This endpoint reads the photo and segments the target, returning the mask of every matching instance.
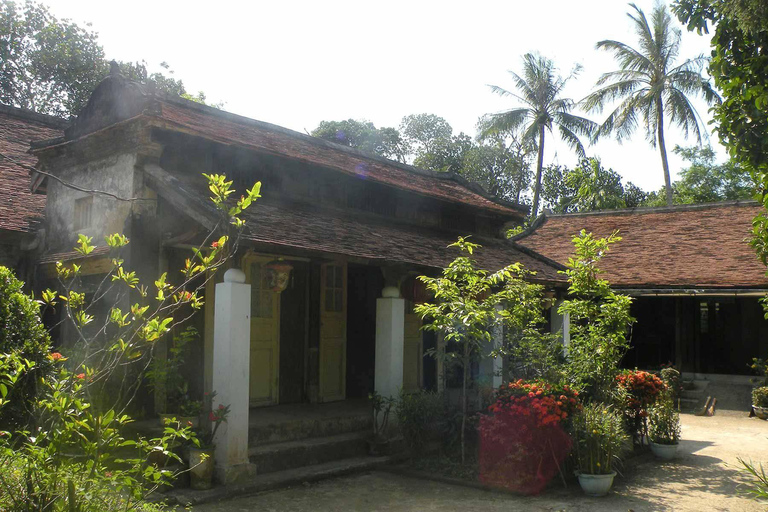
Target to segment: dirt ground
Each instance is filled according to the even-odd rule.
[[[726,412],[713,417],[682,416],[683,440],[678,458],[674,461],[661,463],[648,454],[627,461],[623,478],[618,477],[611,494],[603,498],[586,498],[576,484],[568,487],[555,486],[536,497],[524,497],[405,477],[387,472],[379,472],[350,476],[234,500],[196,506],[194,512],[277,511],[299,512],[320,511],[506,511],[590,512],[693,511],[699,512],[720,511],[736,512],[768,510],[768,505],[762,505],[743,495],[746,478],[738,470],[738,457],[768,462],[768,422],[747,417],[741,413]]]

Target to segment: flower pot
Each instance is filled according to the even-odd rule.
[[[607,495],[612,486],[616,471],[609,474],[590,474],[578,473],[578,479],[584,493],[588,496],[598,497]]]
[[[210,489],[212,486],[212,480],[214,469],[214,448],[207,448],[203,449],[194,447],[190,447],[189,451],[190,485],[191,489],[201,490]]]
[[[674,458],[676,454],[679,443],[671,444],[659,444],[654,442],[650,442],[651,450],[655,456],[663,460],[670,460]]]
[[[753,410],[757,418],[765,420],[768,419],[768,407],[761,407],[753,405]]]

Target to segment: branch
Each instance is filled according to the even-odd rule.
[[[104,195],[120,201],[124,201],[129,202],[145,200],[152,200],[147,198],[125,198],[109,192],[98,190],[86,189],[65,181],[58,177],[50,173],[38,169],[32,166],[27,165],[18,161],[4,153],[0,153],[0,157],[1,157],[22,168],[31,172],[35,172],[55,180],[66,187],[79,191],[95,195]]]

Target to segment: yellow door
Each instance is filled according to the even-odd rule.
[[[250,406],[274,405],[278,403],[279,377],[279,329],[280,307],[279,294],[270,290],[264,264],[268,262],[269,258],[254,256],[247,256],[244,260],[244,269],[247,281],[251,286],[251,329],[250,352]]]
[[[346,329],[347,271],[345,263],[328,263],[321,266],[321,290],[320,305],[321,309],[320,342],[320,401],[327,402],[345,399],[346,385]]]
[[[421,325],[422,326],[421,318],[417,315],[413,313],[410,301],[406,301],[406,312],[404,320],[404,342],[403,365],[403,390],[407,392],[413,392],[418,391],[422,387],[423,347]]]

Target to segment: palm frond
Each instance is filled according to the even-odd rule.
[[[694,135],[698,144],[701,144],[702,138],[702,133],[700,127],[704,124],[696,110],[690,102],[685,94],[677,89],[670,88],[666,90],[666,98],[665,111],[667,114],[670,122],[676,124],[683,132],[685,138],[687,139],[690,133]]]
[[[564,128],[580,136],[591,137],[598,127],[597,123],[589,119],[563,111],[555,113],[554,121],[559,127]]]
[[[606,104],[622,98],[634,92],[644,84],[640,81],[636,80],[626,80],[613,83],[595,91],[582,100],[580,103],[587,112],[593,112],[591,111],[601,112]]]
[[[571,149],[575,151],[580,158],[585,158],[586,155],[585,150],[578,136],[570,130],[562,125],[558,125],[559,130],[561,138],[566,142]]]
[[[614,54],[614,58],[618,61],[622,70],[632,70],[642,72],[650,75],[654,68],[653,64],[649,58],[628,45],[615,40],[603,40],[596,43],[596,48],[608,51]]]
[[[480,138],[483,139],[495,134],[518,130],[532,117],[533,113],[529,108],[517,108],[508,111],[495,114],[489,114],[482,119],[479,124],[480,134]]]

